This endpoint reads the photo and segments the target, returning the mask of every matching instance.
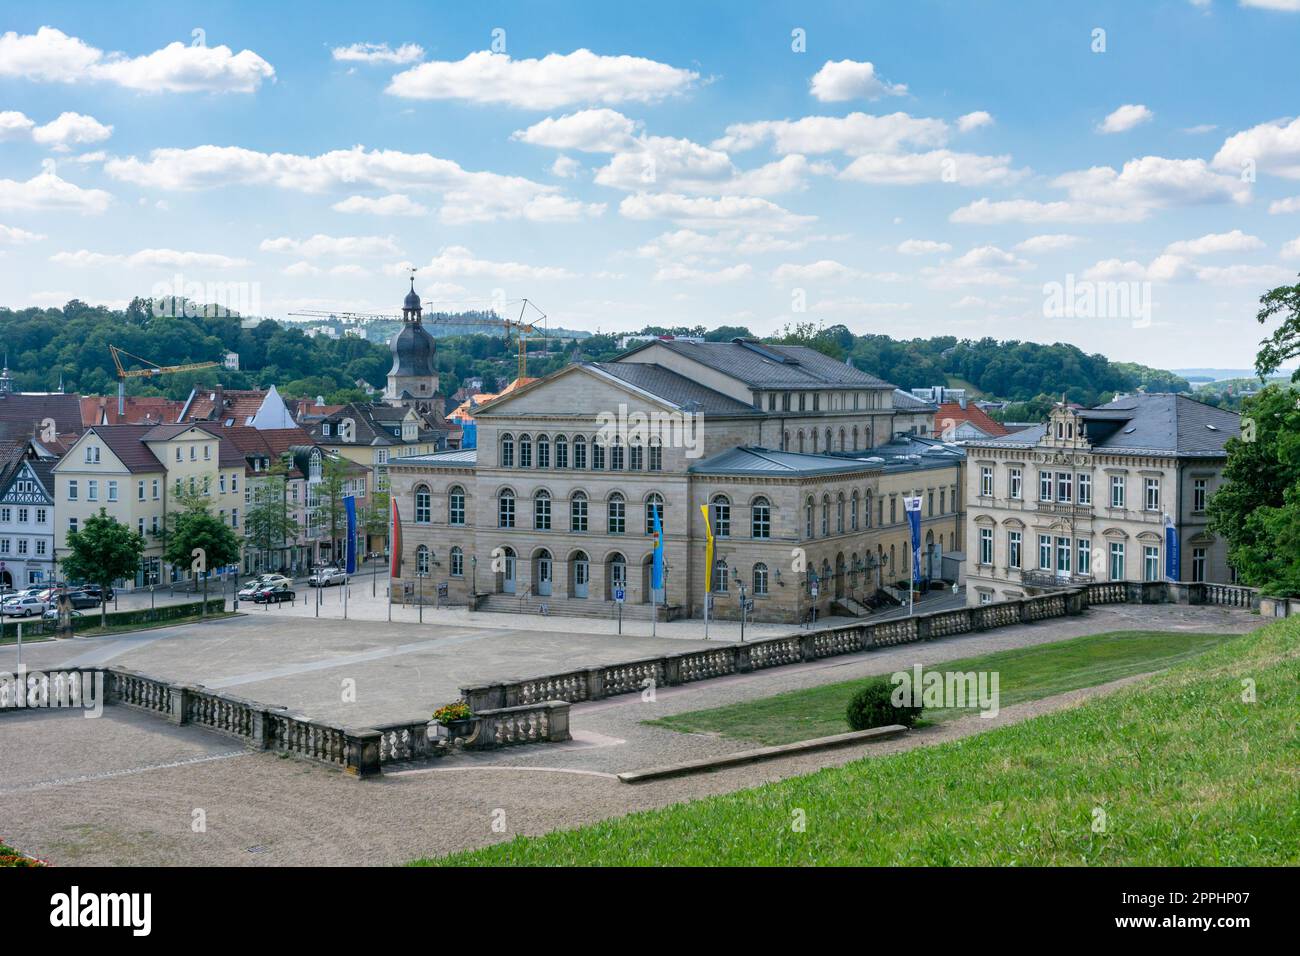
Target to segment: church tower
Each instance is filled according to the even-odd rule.
[[[402,310],[403,326],[391,342],[393,364],[388,374],[384,400],[389,405],[410,407],[421,413],[434,411],[439,382],[436,366],[436,345],[433,336],[423,327],[421,299],[414,290],[412,276],[410,290],[405,298]]]

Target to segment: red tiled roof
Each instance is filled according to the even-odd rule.
[[[1009,430],[991,418],[975,404],[969,402],[964,409],[957,402],[939,404],[935,420],[935,437],[942,437],[945,429],[967,422],[991,437],[1002,436],[1010,434]]]
[[[156,424],[176,421],[185,403],[159,396],[126,396],[122,415],[118,416],[118,404],[115,396],[81,396],[80,403],[82,424],[88,427],[102,423],[111,424]]]

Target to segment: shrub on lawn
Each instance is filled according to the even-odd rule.
[[[866,684],[851,697],[847,709],[847,720],[851,730],[862,730],[896,724],[912,728],[922,711],[922,706],[896,706],[891,698],[894,690],[893,685],[884,679],[877,679]]]

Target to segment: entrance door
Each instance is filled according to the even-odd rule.
[[[539,596],[550,596],[552,592],[552,559],[548,553],[544,552],[536,561],[537,568],[536,589]]]
[[[503,593],[514,594],[516,590],[516,560],[515,553],[510,549],[506,549],[504,556],[504,563],[502,587]]]
[[[589,592],[589,563],[585,555],[574,560],[573,565],[573,592],[575,597],[587,599]]]

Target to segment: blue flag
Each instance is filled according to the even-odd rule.
[[[1166,514],[1165,519],[1165,527],[1166,579],[1173,582],[1180,581],[1180,552],[1178,530],[1170,518]]]
[[[912,578],[913,584],[921,579],[920,560],[920,527],[921,497],[904,497],[904,506],[908,521],[910,532],[912,556]]]
[[[345,571],[349,575],[356,573],[356,564],[357,516],[354,496],[347,496],[343,499],[345,507],[347,532],[346,561]]]
[[[664,586],[664,567],[663,530],[660,515],[660,507],[656,506],[652,509],[653,525],[655,540],[653,553],[652,576],[652,589],[661,590]]]

